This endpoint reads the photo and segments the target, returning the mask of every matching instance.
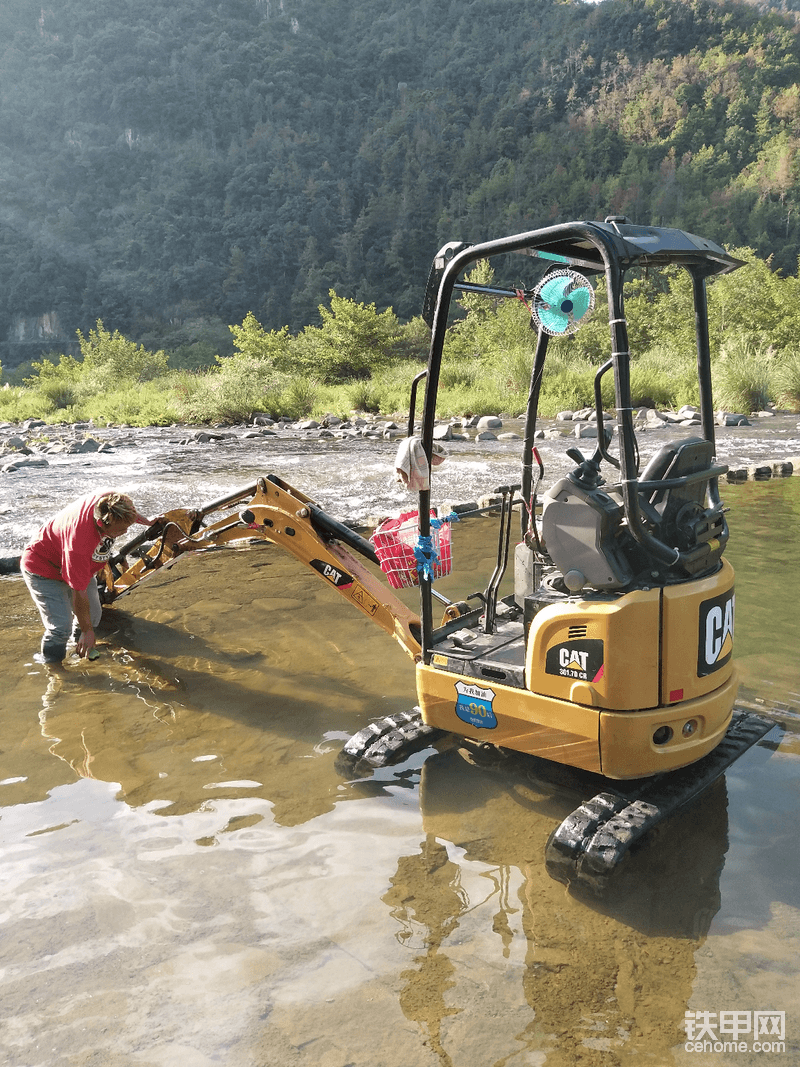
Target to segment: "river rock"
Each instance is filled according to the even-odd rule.
[[[555,417],[557,421],[571,421],[574,415],[574,411],[570,410],[564,410],[564,411],[557,413]]]
[[[434,426],[433,435],[434,440],[445,441],[452,439],[452,426],[448,423],[442,423]]]
[[[75,442],[68,446],[67,451],[70,454],[82,454],[100,451],[100,442],[93,438],[87,438],[83,440]]]
[[[596,424],[586,423],[578,423],[573,430],[573,435],[578,438],[597,438],[598,434]]]
[[[733,413],[722,411],[718,411],[715,417],[716,424],[720,426],[746,426],[751,425],[749,421],[745,415],[740,413]]]
[[[0,470],[4,473],[12,473],[24,467],[28,468],[33,467],[45,467],[50,466],[48,462],[43,456],[23,456],[4,465]]]
[[[638,413],[640,417],[644,417],[647,424],[652,425],[664,424],[668,421],[666,415],[654,408],[644,408]]]
[[[772,469],[771,465],[750,465],[747,469],[748,480],[752,480],[756,481],[767,480],[772,477]]]
[[[27,448],[27,443],[26,439],[18,435],[13,435],[4,441],[3,452],[10,451],[19,451]]]
[[[454,512],[459,515],[463,515],[470,512],[478,510],[479,506],[477,501],[463,502],[453,502],[447,501],[441,506],[440,513],[443,517]]]
[[[484,442],[489,441],[497,441],[497,436],[488,429],[485,429],[476,434],[475,441],[480,441]]]
[[[498,416],[492,415],[480,417],[477,426],[478,431],[487,430],[500,429],[503,425],[502,421]]]

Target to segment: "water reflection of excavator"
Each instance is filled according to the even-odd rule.
[[[709,788],[693,807],[661,827],[657,840],[626,861],[599,900],[573,900],[545,875],[539,859],[551,828],[574,803],[571,793],[538,780],[528,760],[512,756],[499,765],[481,766],[461,746],[427,756],[421,771],[420,797],[425,835],[414,854],[401,856],[383,900],[397,924],[396,939],[408,949],[409,965],[403,972],[399,1003],[406,1018],[422,1030],[441,1067],[452,1067],[454,1047],[480,1048],[482,1063],[546,1062],[549,1067],[607,1065],[649,1059],[671,1064],[697,973],[696,954],[720,905],[719,878],[727,845],[727,797],[724,777]],[[474,983],[473,959],[483,962],[482,981]],[[512,1013],[523,998],[533,1013]]]
[[[371,724],[344,746],[346,758],[373,766],[393,761],[447,733],[468,747],[528,754],[551,772],[561,767],[586,776],[595,795],[564,820],[547,845],[548,868],[560,880],[598,887],[631,846],[657,824],[692,800],[771,727],[769,722],[733,709],[738,681],[733,663],[734,573],[723,555],[729,534],[717,482],[727,468],[716,464],[706,281],[742,265],[717,244],[678,230],[635,226],[620,217],[604,221],[569,223],[474,245],[451,243],[437,253],[429,277],[423,314],[433,330],[428,365],[412,382],[406,453],[419,488],[415,544],[404,552],[420,594],[419,614],[409,609],[376,572],[376,545],[323,512],[311,499],[273,475],[202,509],[169,511],[163,526],[126,545],[105,573],[106,598],[112,600],[179,554],[253,539],[271,541],[292,553],[401,644],[416,665],[418,709]],[[497,561],[484,589],[452,602],[435,589],[437,526],[430,484],[434,458],[437,392],[452,300],[461,291],[524,301],[536,333],[519,485],[497,489],[500,515]],[[630,358],[623,292],[627,272],[680,266],[688,272],[692,283],[701,420],[693,434],[668,440],[640,471],[630,380]],[[535,444],[538,402],[550,337],[568,337],[593,311],[595,277],[606,279],[610,356],[597,370],[594,387],[598,439],[591,455],[568,449],[576,467],[536,500],[543,470]],[[465,272],[484,259],[491,262],[497,277],[514,277],[514,285],[479,285],[465,280]],[[522,517],[511,595],[499,596],[510,552],[514,507]],[[605,427],[603,396],[613,395],[618,435],[615,445]],[[420,430],[415,422],[417,389],[425,386]],[[241,509],[204,527],[208,515],[241,505]]]

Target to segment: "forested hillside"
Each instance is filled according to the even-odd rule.
[[[403,320],[417,314],[431,256],[446,239],[476,240],[570,218],[625,213],[634,221],[674,224],[737,246],[748,246],[786,272],[795,273],[800,243],[800,50],[794,18],[742,4],[681,0],[608,0],[596,5],[552,0],[280,0],[2,0],[0,21],[0,356],[7,366],[37,353],[25,341],[52,324],[37,348],[66,350],[61,340],[102,321],[137,339],[181,323],[240,323],[251,310],[267,329],[315,323],[328,292],[394,309]]]

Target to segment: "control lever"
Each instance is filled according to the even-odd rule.
[[[513,512],[512,505],[515,492],[521,489],[520,485],[500,486],[494,491],[501,495],[501,511],[498,544],[497,564],[488,584],[485,594],[486,608],[484,618],[484,633],[491,634],[494,630],[499,586],[507,566],[510,541],[511,523]]]

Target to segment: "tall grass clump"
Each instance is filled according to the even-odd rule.
[[[800,349],[794,348],[783,351],[775,366],[773,376],[773,381],[776,402],[783,408],[796,412],[800,412]]]
[[[204,423],[237,423],[250,421],[256,412],[277,410],[278,399],[286,384],[286,378],[263,361],[245,356],[236,356],[220,359],[220,369],[202,374],[184,374],[175,390],[175,404],[182,421]]]
[[[631,396],[633,405],[677,410],[682,405],[695,405],[699,403],[699,392],[695,354],[679,353],[669,346],[663,344],[655,346],[631,363]]]
[[[772,351],[762,345],[757,345],[741,337],[736,337],[723,345],[720,355],[712,367],[712,376],[716,406],[739,412],[747,413],[763,410],[771,400],[773,363]]]
[[[316,405],[319,392],[319,383],[312,378],[304,376],[290,378],[279,396],[272,403],[271,412],[276,415],[283,415],[296,419],[307,417],[312,413]]]

